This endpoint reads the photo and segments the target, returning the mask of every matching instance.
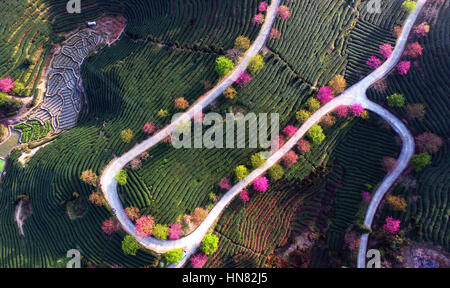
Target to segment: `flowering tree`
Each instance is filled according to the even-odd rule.
[[[250,201],[250,198],[247,190],[241,190],[239,194],[239,198],[244,204],[249,201]]]
[[[383,225],[383,229],[385,229],[388,233],[392,234],[396,234],[399,229],[400,225],[400,220],[396,220],[391,217],[388,217],[384,220],[387,222]]]
[[[153,133],[156,127],[156,125],[154,123],[150,122],[146,122],[142,128],[143,132],[147,134],[149,134]]]
[[[421,44],[417,42],[416,42],[408,44],[408,45],[404,52],[404,55],[407,56],[412,57],[410,58],[415,59],[423,55],[423,48]]]
[[[432,133],[428,132],[424,132],[415,138],[417,147],[420,152],[426,152],[431,154],[437,152],[443,144],[443,140],[438,136]]]
[[[252,78],[248,73],[244,72],[243,71],[237,79],[236,78],[236,83],[242,88],[244,86],[249,82],[253,79]]]
[[[230,179],[226,177],[225,177],[221,179],[219,183],[219,187],[223,190],[227,190],[231,189]]]
[[[185,98],[181,97],[174,99],[174,105],[175,109],[180,110],[184,110],[189,107],[189,103]]]
[[[354,116],[359,117],[361,116],[365,109],[363,108],[361,104],[353,104],[351,107],[351,112],[352,112]]]
[[[284,5],[281,5],[277,10],[277,16],[279,19],[283,19],[285,20],[290,18],[290,11],[288,7]]]
[[[419,25],[415,27],[414,32],[417,36],[419,38],[426,36],[426,34],[430,31],[430,27],[427,22],[424,22]]]
[[[409,70],[411,65],[410,61],[401,61],[397,66],[397,70],[400,75],[405,75],[407,74]]]
[[[371,68],[376,69],[381,65],[381,60],[374,56],[372,56],[366,61],[366,65],[370,66]]]
[[[309,141],[304,139],[300,139],[298,143],[297,144],[297,148],[300,153],[300,154],[304,154],[308,152],[310,150],[311,146],[311,145]]]
[[[283,165],[287,168],[291,168],[296,164],[298,160],[298,156],[295,152],[291,150],[284,155],[282,159]]]
[[[137,235],[141,237],[150,236],[151,236],[153,227],[155,223],[153,217],[149,215],[145,215],[136,220],[136,227],[135,227]]]
[[[340,94],[346,90],[347,84],[345,79],[342,75],[338,75],[332,80],[331,80],[328,86],[332,89],[334,95],[336,95]]]
[[[108,235],[110,235],[118,231],[119,229],[119,227],[118,223],[114,223],[116,222],[112,219],[107,219],[102,223],[102,227],[101,228],[104,233]]]
[[[350,251],[354,251],[355,249],[359,247],[360,243],[360,238],[354,232],[350,232],[345,234],[345,243],[347,247],[348,247]]]
[[[332,127],[336,122],[336,118],[329,114],[325,114],[327,115],[323,116],[320,122],[320,125],[325,128],[327,128]]]
[[[138,219],[140,215],[140,212],[138,208],[132,206],[125,208],[125,212],[128,217],[131,221],[134,221]]]
[[[262,176],[263,177],[259,177],[254,180],[253,187],[254,190],[260,192],[265,192],[268,190],[269,186],[268,180],[266,177]]]
[[[397,160],[395,158],[391,157],[383,157],[382,165],[384,169],[387,173],[391,173],[397,166]]]
[[[324,86],[319,89],[319,91],[317,97],[320,102],[324,104],[329,102],[334,98],[332,90],[329,87],[325,86]]]
[[[423,120],[425,115],[425,106],[422,104],[411,104],[406,106],[406,110],[408,118],[412,120],[416,119],[420,120]]]
[[[370,193],[366,191],[363,191],[362,194],[362,200],[365,202],[369,202],[371,199],[372,198]]]
[[[203,268],[203,267],[207,261],[208,260],[208,256],[205,254],[201,252],[199,253],[198,253],[191,258],[191,262],[192,268]]]
[[[343,118],[348,116],[349,110],[348,112],[348,107],[344,105],[341,105],[337,107],[334,112],[336,113],[338,117]]]
[[[175,240],[179,239],[179,238],[182,233],[181,225],[179,222],[175,222],[177,223],[174,223],[168,227],[169,239],[170,240]]]
[[[237,94],[237,92],[234,88],[230,86],[230,87],[227,88],[223,93],[225,97],[225,98],[229,99],[233,99]]]
[[[248,37],[244,36],[240,36],[236,38],[235,43],[235,47],[240,49],[241,50],[245,51],[246,50],[250,47],[250,39]]]
[[[142,164],[142,161],[138,158],[134,158],[136,159],[131,160],[129,166],[130,164],[130,169],[132,170],[136,170],[140,168],[141,168]]]
[[[207,210],[200,207],[198,207],[194,209],[194,211],[191,216],[191,220],[197,225],[201,224],[207,216],[208,215],[208,211]]]
[[[393,48],[391,44],[384,44],[380,46],[379,49],[378,53],[384,58],[386,59],[390,57],[393,51]]]
[[[256,25],[262,25],[264,22],[264,15],[261,13],[259,13],[255,15],[252,19],[252,23]]]
[[[277,40],[281,38],[281,32],[278,30],[274,28],[272,28],[270,33],[269,38],[272,40]]]
[[[389,195],[386,197],[386,201],[389,205],[391,209],[395,211],[399,211],[406,212],[407,204],[407,202],[405,198],[401,196],[397,196]]]
[[[283,130],[283,134],[284,134],[289,137],[291,137],[295,135],[295,134],[298,130],[299,129],[294,126],[290,125],[286,126]]]
[[[91,185],[95,187],[97,185],[97,181],[98,177],[92,170],[91,168],[90,170],[86,170],[82,172],[81,176],[81,180],[85,183]]]
[[[12,78],[11,77],[7,77],[0,80],[0,91],[7,93],[11,92],[15,87],[15,84]]]
[[[258,9],[259,12],[265,12],[267,8],[267,5],[265,1],[261,1],[263,2],[260,2]]]
[[[89,199],[90,202],[97,206],[102,206],[104,204],[105,200],[103,196],[100,192],[92,192],[94,193],[90,194]]]

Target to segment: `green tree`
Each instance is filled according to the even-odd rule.
[[[127,175],[126,171],[122,169],[122,170],[119,171],[115,177],[115,179],[118,183],[118,184],[123,186],[124,185],[127,183]]]
[[[203,240],[200,248],[207,256],[211,255],[217,250],[218,244],[218,237],[211,233],[210,233],[206,235],[205,236]]]
[[[310,97],[305,104],[309,111],[309,112],[313,113],[319,109],[321,104],[320,103],[316,98]]]
[[[396,93],[389,96],[387,97],[387,101],[389,106],[392,107],[403,107],[405,104],[405,99],[403,94]]]
[[[235,43],[235,47],[236,47],[244,51],[248,49],[250,46],[250,39],[248,37],[244,36],[240,36],[236,38]]]
[[[297,112],[296,113],[296,119],[301,123],[303,123],[307,121],[311,115],[311,113],[306,110],[303,109]]]
[[[134,237],[130,235],[126,235],[123,240],[122,243],[122,249],[125,254],[134,256],[139,249],[140,248],[139,244]]]
[[[419,154],[413,155],[410,162],[411,165],[414,169],[417,172],[421,171],[423,168],[431,164],[431,156],[427,153],[421,153]]]
[[[133,131],[130,129],[125,129],[120,132],[120,136],[123,142],[126,143],[130,143],[132,141],[134,134],[133,136]]]
[[[409,13],[413,12],[416,8],[416,3],[415,1],[407,0],[402,3],[402,8],[408,13]]]
[[[254,75],[257,74],[264,68],[265,64],[263,57],[259,54],[257,54],[251,58],[248,64],[248,69],[250,72],[250,73]]]
[[[284,170],[282,166],[278,164],[274,164],[268,171],[269,175],[273,181],[277,181],[283,178],[284,174]]]
[[[25,85],[21,82],[15,82],[15,87],[12,91],[13,96],[14,95],[21,96],[26,96],[26,89]]]
[[[184,253],[182,249],[178,248],[170,250],[165,254],[165,258],[168,263],[174,263],[174,264],[179,262],[182,258]]]
[[[168,236],[168,227],[167,225],[157,224],[153,227],[152,233],[152,237],[153,236],[157,238],[162,240],[166,240]]]
[[[216,59],[216,65],[215,69],[221,79],[223,77],[227,74],[232,70],[234,69],[234,62],[231,60],[223,56],[220,57]]]
[[[319,145],[325,138],[325,134],[324,136],[323,130],[320,126],[316,124],[317,125],[313,125],[307,133],[307,137],[314,143],[312,144]]]
[[[239,182],[240,181],[248,176],[249,172],[246,166],[242,165],[235,167],[235,172],[236,178]]]
[[[261,166],[265,163],[266,159],[263,156],[261,152],[259,152],[251,156],[250,160],[252,165],[253,169],[255,169]]]

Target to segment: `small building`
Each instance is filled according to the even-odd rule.
[[[91,21],[86,24],[90,27],[95,26],[96,26],[96,22],[95,21]]]

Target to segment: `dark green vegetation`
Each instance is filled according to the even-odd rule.
[[[174,114],[174,98],[183,97],[191,104],[205,92],[204,81],[217,82],[214,60],[234,45],[234,39],[242,34],[254,39],[259,28],[249,23],[260,1],[253,0],[205,1],[160,0],[156,1],[121,1],[91,0],[83,1],[83,14],[65,14],[66,0],[41,2],[49,8],[52,41],[61,41],[55,33],[68,31],[80,27],[104,13],[123,13],[128,21],[126,33],[116,45],[102,50],[85,61],[82,72],[89,108],[82,111],[78,126],[65,132],[51,144],[42,149],[28,162],[25,170],[17,163],[18,151],[12,154],[1,188],[0,205],[6,208],[0,211],[0,267],[49,267],[70,249],[78,248],[83,256],[83,264],[134,267],[158,265],[160,257],[141,248],[134,257],[122,252],[123,231],[107,237],[100,228],[103,221],[112,217],[107,207],[95,207],[86,200],[94,188],[79,181],[82,170],[92,169],[99,175],[106,164],[116,155],[120,155],[148,136],[140,129],[148,121],[155,123],[158,130],[171,121],[169,117],[158,117],[157,112],[162,109]],[[286,243],[292,236],[317,219],[317,226],[322,229],[326,219],[321,212],[322,204],[330,206],[329,197],[335,195],[336,204],[327,237],[332,250],[339,251],[344,231],[354,220],[360,204],[361,191],[365,183],[376,185],[383,176],[379,166],[383,156],[394,156],[399,147],[390,145],[394,141],[388,132],[380,131],[373,118],[356,123],[353,119],[339,120],[332,128],[323,129],[327,139],[300,158],[295,166],[285,171],[285,178],[272,186],[268,192],[255,194],[245,208],[239,200],[234,201],[219,220],[215,233],[219,238],[218,250],[208,262],[206,266],[263,266],[267,257],[280,244]],[[392,28],[402,14],[399,1],[390,1],[388,13],[369,15],[364,12],[365,4],[356,7],[360,13],[346,1],[310,1],[289,2],[292,16],[288,21],[277,21],[276,26],[282,33],[281,40],[269,42],[265,68],[231,100],[220,99],[209,109],[222,113],[230,111],[280,113],[281,127],[295,123],[295,114],[315,92],[310,88],[325,84],[336,74],[343,73],[351,84],[367,73],[364,60],[383,43],[393,43]],[[182,214],[189,214],[197,207],[210,205],[210,192],[220,195],[218,184],[222,177],[233,175],[233,168],[241,164],[247,164],[257,149],[174,149],[169,144],[161,143],[148,151],[151,156],[137,171],[127,170],[127,184],[118,188],[125,207],[136,206],[145,214],[150,213],[159,224],[171,224]],[[34,212],[24,223],[25,238],[19,235],[12,216],[15,201],[22,194],[29,196]],[[71,200],[74,191],[90,206],[80,219],[70,220],[63,204]],[[119,135],[123,129],[131,129],[136,137],[130,144],[123,143]],[[323,266],[329,253],[321,248],[312,266]],[[340,185],[332,190],[314,188],[327,186],[329,181]],[[380,142],[379,149],[371,148],[376,141]],[[342,140],[352,128],[348,141]],[[361,155],[354,155],[359,148]]]
[[[430,25],[430,32],[424,37],[418,40],[424,49],[423,54],[419,59],[412,63],[412,67],[407,76],[392,75],[387,79],[388,89],[383,93],[372,90],[368,97],[387,106],[386,96],[396,93],[402,93],[405,98],[405,106],[409,104],[424,104],[426,112],[423,120],[410,120],[407,116],[405,107],[390,109],[399,117],[406,120],[410,129],[414,136],[427,132],[434,133],[444,140],[442,146],[438,152],[431,155],[432,163],[419,172],[411,171],[407,179],[394,191],[394,195],[401,195],[410,200],[406,212],[392,212],[385,209],[382,216],[392,215],[396,219],[401,219],[402,227],[407,228],[407,235],[415,240],[431,241],[436,244],[444,246],[448,251],[450,247],[450,232],[448,228],[450,215],[449,198],[449,144],[448,140],[450,119],[449,109],[450,105],[448,94],[449,89],[448,76],[450,72],[448,45],[450,45],[449,40],[450,9],[448,5],[438,3],[429,6],[438,8],[439,13],[436,18],[419,19],[418,24],[427,21]],[[380,217],[380,226],[386,217]]]

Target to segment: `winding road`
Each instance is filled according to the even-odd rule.
[[[239,193],[243,189],[264,173],[294,147],[299,140],[305,135],[307,131],[325,115],[336,109],[339,105],[350,105],[358,103],[367,109],[379,115],[387,121],[401,137],[403,141],[403,146],[396,169],[387,175],[373,197],[366,214],[364,225],[370,227],[376,210],[384,195],[406,167],[414,151],[414,142],[412,136],[404,124],[388,111],[379,105],[370,101],[366,95],[366,90],[373,84],[386,76],[396,65],[402,56],[409,34],[418,15],[426,0],[418,0],[416,10],[408,16],[394,50],[390,58],[376,70],[340,95],[316,111],[283,146],[268,158],[264,165],[253,171],[244,179],[233,186],[215,205],[201,225],[190,234],[177,240],[161,240],[151,237],[142,238],[136,235],[135,226],[125,214],[124,209],[117,192],[117,184],[114,178],[118,172],[129,162],[143,152],[154,146],[173,132],[182,121],[190,120],[196,112],[204,108],[221,95],[226,88],[232,85],[242,72],[246,70],[249,60],[260,51],[267,39],[276,16],[276,11],[280,4],[281,0],[274,0],[268,9],[266,19],[257,38],[242,59],[238,66],[222,80],[211,90],[202,96],[191,106],[189,110],[163,129],[153,136],[138,144],[121,156],[112,160],[104,170],[100,178],[101,188],[107,202],[114,212],[123,229],[135,238],[145,248],[159,253],[163,253],[176,248],[182,248],[186,252],[184,258],[176,265],[171,267],[181,267],[198,248],[201,244],[202,239],[213,226],[223,211],[228,205]],[[359,254],[365,256],[368,234],[363,234]],[[360,257],[358,257],[358,267],[360,267]],[[364,268],[364,256],[361,260]]]

